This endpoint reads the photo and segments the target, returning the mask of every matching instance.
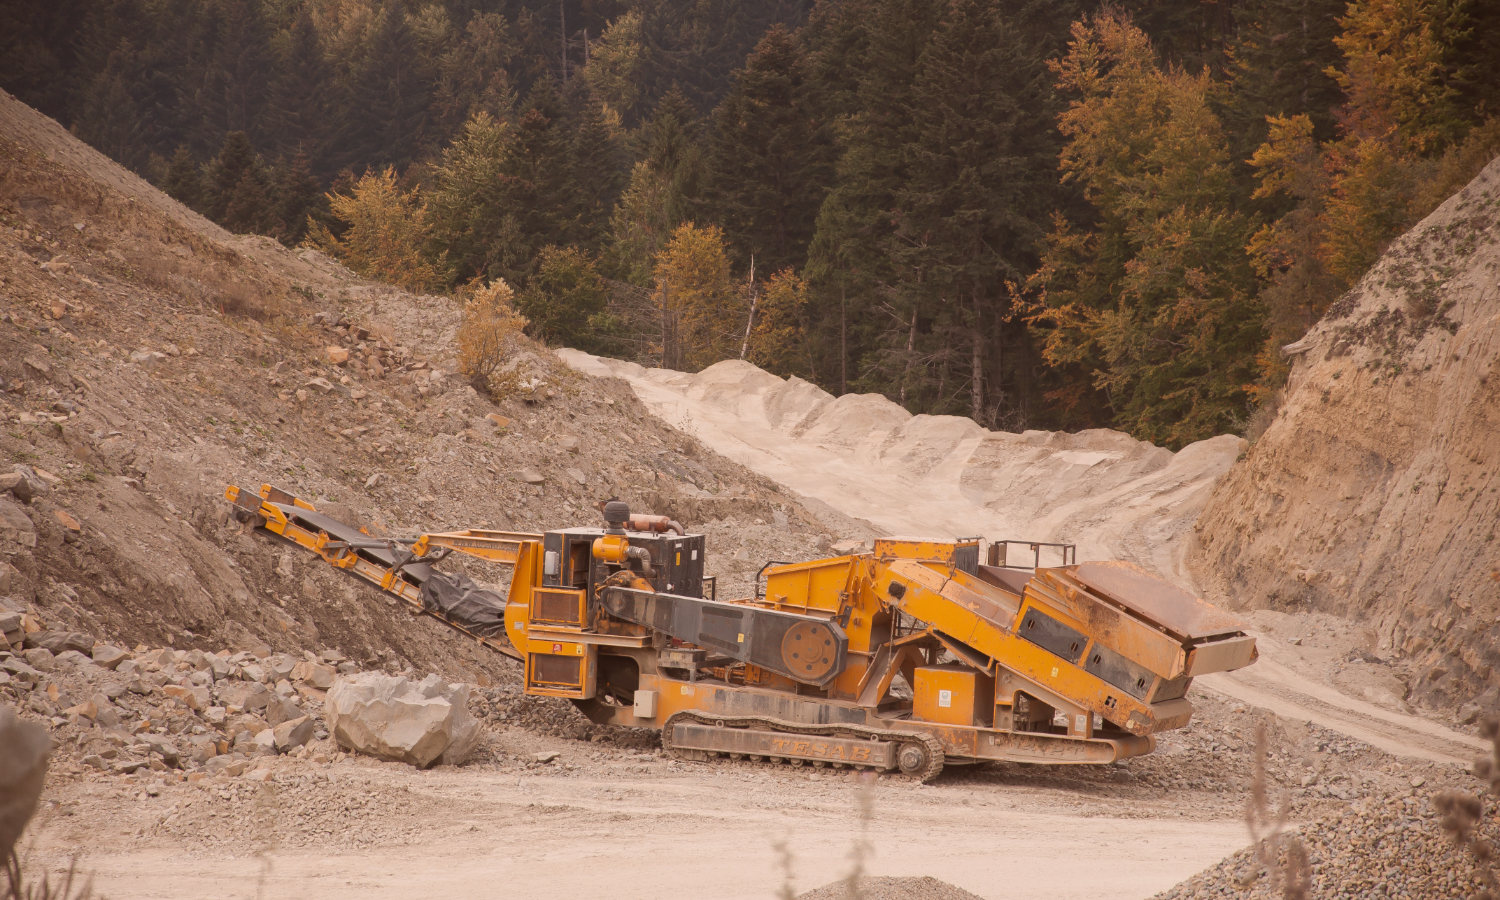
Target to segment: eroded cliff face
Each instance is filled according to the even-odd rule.
[[[1433,706],[1500,705],[1500,336],[1500,170],[1500,159],[1401,239],[1304,339],[1287,348],[1296,357],[1282,407],[1272,425],[1217,487],[1196,527],[1199,541],[1190,558],[1212,594],[1231,605],[1334,612],[1365,621],[1378,633],[1381,655],[1406,659],[1412,673],[1411,699]]]

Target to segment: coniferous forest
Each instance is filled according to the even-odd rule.
[[[1114,427],[1169,447],[1248,428],[1275,408],[1287,372],[1278,347],[1298,339],[1373,263],[1387,243],[1448,197],[1500,151],[1500,0],[944,0],[16,0],[0,5],[0,85],[185,204],[232,230],[320,248],[358,271],[426,292],[455,292],[504,279],[531,334],[547,342],[689,371],[737,357],[840,393],[879,391],[915,413],[961,414],[998,429]]]

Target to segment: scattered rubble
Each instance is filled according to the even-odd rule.
[[[1312,885],[1306,900],[1365,900],[1371,898],[1418,900],[1479,896],[1482,888],[1472,856],[1443,832],[1429,793],[1410,790],[1346,805],[1342,810],[1293,830],[1307,852]],[[1240,900],[1279,900],[1284,895],[1275,878],[1262,867],[1251,847],[1158,896],[1155,900],[1207,900],[1221,898]],[[1480,828],[1480,835],[1492,845],[1500,844],[1500,821],[1487,815]]]

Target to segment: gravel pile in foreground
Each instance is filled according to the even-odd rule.
[[[919,877],[865,877],[860,879],[857,897],[861,900],[983,900],[976,895],[929,876]],[[796,900],[853,900],[847,889],[846,881],[840,880],[800,895]]]
[[[1480,888],[1476,866],[1467,849],[1459,848],[1442,830],[1429,793],[1406,797],[1392,797],[1355,803],[1342,813],[1298,828],[1311,868],[1310,900],[1404,900],[1458,900],[1475,896]],[[1278,898],[1282,896],[1255,858],[1253,848],[1249,848],[1157,896],[1156,900],[1206,900],[1210,898]],[[1481,832],[1493,845],[1500,845],[1500,826],[1493,803],[1486,799],[1486,816]]]

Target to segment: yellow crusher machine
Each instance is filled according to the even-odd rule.
[[[624,502],[603,503],[605,528],[567,528],[540,534],[477,530],[380,539],[327,517],[303,501],[266,484],[257,495],[230,486],[225,493],[241,519],[292,542],[524,664],[525,693],[569,699],[595,723],[660,729],[664,748],[683,759],[719,756],[802,765],[892,769],[929,781],[946,765],[998,760],[1056,764],[1102,764],[1151,752],[1157,733],[1186,726],[1193,712],[1187,693],[1194,676],[1242,668],[1257,659],[1254,639],[1234,617],[1129,563],[1074,561],[1070,546],[996,541],[981,565],[981,539],[880,538],[870,551],[807,562],[767,564],[752,599],[718,600],[715,579],[704,577],[704,539],[659,516],[632,516]],[[453,551],[513,567],[506,596],[433,567]],[[1013,543],[1061,553],[1067,565],[1008,566]]]

